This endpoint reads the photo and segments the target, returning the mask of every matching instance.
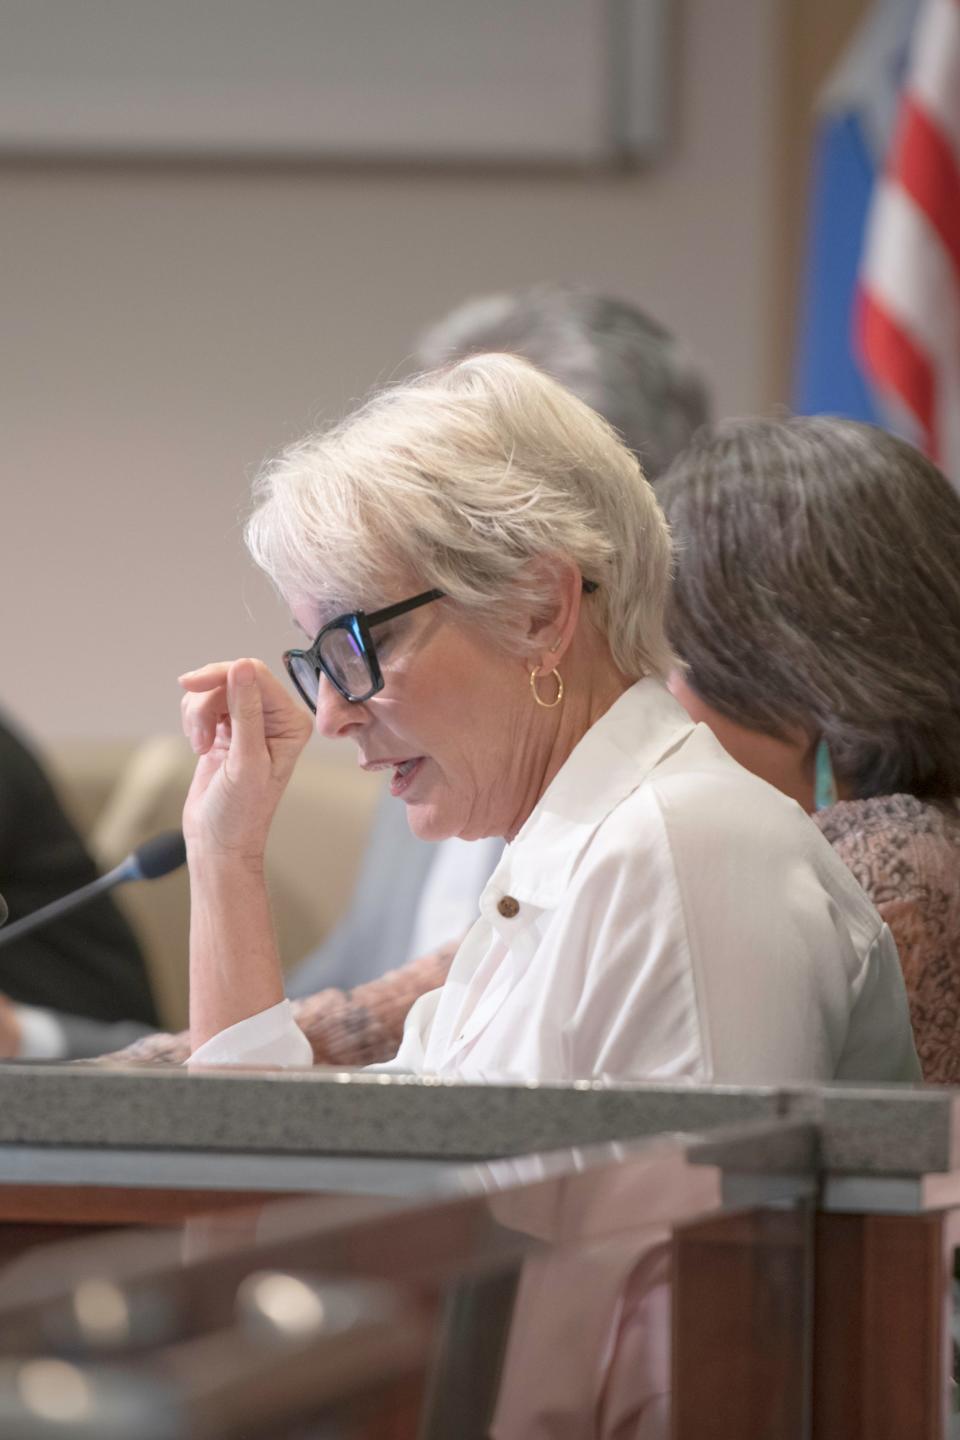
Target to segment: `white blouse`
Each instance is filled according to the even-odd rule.
[[[408,1015],[398,1056],[383,1069],[452,1076],[467,1081],[562,1081],[597,1077],[764,1084],[822,1080],[919,1081],[898,954],[890,933],[844,865],[800,807],[732,761],[705,726],[693,724],[659,681],[647,678],[630,688],[581,740],[503,856],[481,896],[479,918],[460,947],[444,987],[419,999]],[[215,1035],[191,1057],[195,1063],[307,1065],[311,1050],[285,1002]]]

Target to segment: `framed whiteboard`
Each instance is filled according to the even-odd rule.
[[[674,0],[0,0],[0,154],[269,157],[381,163],[600,165],[653,157],[664,143],[667,119],[669,23]]]

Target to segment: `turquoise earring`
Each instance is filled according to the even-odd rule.
[[[821,737],[817,745],[815,756],[814,808],[817,812],[837,804],[838,799],[837,787],[828,745],[825,738]]]

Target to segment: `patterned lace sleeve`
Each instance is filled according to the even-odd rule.
[[[452,942],[438,950],[384,976],[348,991],[329,989],[292,1002],[294,1016],[313,1046],[315,1063],[354,1068],[392,1059],[398,1050],[406,1015],[417,998],[443,984],[459,942]],[[88,1062],[105,1066],[151,1064],[180,1065],[188,1059],[190,1052],[189,1031],[176,1034],[156,1033],[142,1037],[124,1049]]]
[[[908,797],[896,796],[862,804],[874,806],[867,823],[849,824],[849,816],[840,816],[841,824],[821,827],[891,929],[901,960],[917,1050],[926,1083],[960,1085],[960,828],[948,813]],[[853,812],[853,805],[840,804],[834,810]]]
[[[313,1045],[315,1063],[353,1067],[382,1062],[393,1058],[398,1050],[406,1016],[416,999],[443,984],[458,944],[458,940],[395,971],[348,991],[330,990],[293,1002],[294,1017]]]
[[[125,1048],[84,1063],[108,1066],[119,1065],[156,1064],[180,1065],[188,1059],[190,1052],[189,1032],[185,1030],[178,1033],[157,1032],[143,1036]]]

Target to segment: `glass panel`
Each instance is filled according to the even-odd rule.
[[[721,1169],[714,1161],[691,1158],[689,1136],[660,1138],[456,1166],[456,1192],[363,1213],[363,1159],[355,1158],[357,1194],[338,1197],[207,1216],[188,1247],[171,1237],[121,1252],[114,1239],[84,1243],[69,1266],[51,1256],[34,1270],[35,1301],[0,1304],[0,1423],[15,1417],[24,1436],[49,1432],[22,1428],[37,1419],[22,1395],[22,1367],[37,1362],[89,1397],[91,1436],[122,1440],[108,1422],[122,1409],[126,1435],[165,1440],[188,1433],[199,1415],[209,1440],[230,1440],[242,1413],[244,1440],[470,1440],[758,1440],[805,1440],[809,1412],[810,1187],[803,1178]],[[79,1304],[76,1277],[92,1279],[92,1293]]]

